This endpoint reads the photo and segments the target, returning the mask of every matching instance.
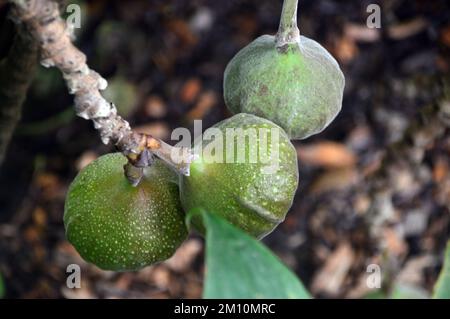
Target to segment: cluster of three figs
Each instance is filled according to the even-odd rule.
[[[296,151],[290,140],[306,138],[323,130],[334,118],[341,108],[344,85],[344,77],[335,59],[317,42],[302,36],[298,40],[278,48],[275,36],[263,35],[239,52],[226,67],[224,78],[224,94],[226,105],[235,115],[215,125],[221,131],[231,128],[252,129],[259,128],[279,128],[278,139],[267,138],[269,144],[278,140],[277,172],[267,173],[262,170],[263,163],[211,163],[204,154],[191,163],[190,176],[179,176],[159,160],[145,170],[145,177],[137,187],[132,187],[124,176],[123,167],[128,160],[119,153],[102,156],[80,172],[71,185],[66,199],[64,220],[67,237],[84,259],[103,269],[119,271],[135,270],[169,258],[187,237],[188,232],[185,222],[185,214],[194,209],[201,209],[220,216],[255,237],[261,238],[272,231],[284,218],[291,206],[298,184],[298,168]],[[198,231],[203,232],[201,221],[193,217],[192,224]],[[248,155],[249,143],[238,145]]]

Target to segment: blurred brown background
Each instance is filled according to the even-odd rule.
[[[450,4],[447,0],[375,1],[300,0],[299,19],[301,33],[316,40],[328,49],[341,65],[346,77],[346,88],[342,112],[326,131],[307,140],[296,143],[300,164],[300,185],[295,202],[285,222],[264,241],[289,267],[295,271],[316,297],[341,297],[360,298],[372,292],[366,286],[367,266],[373,263],[381,266],[384,282],[382,292],[405,290],[415,296],[426,296],[430,292],[442,263],[443,250],[450,233]],[[203,272],[203,240],[193,234],[170,261],[134,273],[105,272],[85,263],[65,239],[62,221],[64,200],[68,185],[80,169],[100,155],[114,150],[102,144],[90,122],[75,117],[70,97],[57,70],[40,68],[27,97],[21,122],[16,130],[0,173],[0,272],[6,285],[6,297],[15,298],[192,298],[201,296]],[[87,55],[90,66],[109,80],[110,88],[106,93],[132,125],[169,141],[172,128],[183,126],[191,128],[194,119],[203,119],[204,129],[229,116],[222,98],[222,79],[225,66],[238,50],[260,35],[277,31],[282,0],[233,0],[109,1],[73,1],[81,6],[83,15],[76,43]],[[13,24],[6,19],[8,7],[3,0],[0,4],[0,56],[7,54],[14,32]],[[71,290],[66,287],[66,266],[72,262],[82,266],[82,288]],[[367,7],[371,2],[381,5],[382,29],[366,28]]]

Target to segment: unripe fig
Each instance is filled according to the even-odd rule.
[[[297,1],[285,0],[282,20],[277,36],[264,35],[258,38],[243,49],[232,59],[225,70],[224,79],[224,94],[225,102],[231,112],[236,113],[249,113],[269,119],[283,128],[291,139],[303,139],[320,132],[328,126],[341,109],[345,82],[344,76],[336,61],[325,48],[315,41],[300,35],[296,23]]]
[[[123,165],[127,163],[127,159],[119,153],[102,156],[83,169],[71,184],[66,198],[64,220],[67,238],[85,260],[92,263],[105,270],[126,271],[139,269],[143,267],[166,259],[170,257],[187,236],[187,229],[184,222],[184,217],[179,199],[179,193],[177,183],[177,176],[158,160],[151,166],[145,169],[145,176],[137,187],[132,187],[124,175]]]
[[[298,168],[296,151],[285,132],[278,126],[270,121],[250,114],[241,113],[223,121],[206,130],[201,144],[203,149],[190,166],[190,176],[181,176],[180,185],[181,202],[186,212],[190,212],[194,208],[203,209],[207,212],[220,215],[231,223],[256,237],[260,238],[268,234],[282,221],[291,206],[298,184]],[[200,221],[193,215],[192,223],[201,233],[203,229]],[[206,139],[211,136],[210,140]]]

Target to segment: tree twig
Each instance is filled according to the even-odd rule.
[[[143,176],[143,168],[152,164],[154,155],[160,158],[177,170],[181,174],[188,175],[192,155],[190,151],[177,149],[150,135],[134,132],[127,121],[117,114],[117,109],[113,104],[105,100],[100,92],[107,87],[107,82],[96,72],[90,69],[86,63],[86,56],[72,44],[73,32],[61,17],[58,4],[51,0],[9,0],[15,4],[16,15],[19,21],[25,25],[32,36],[38,41],[41,52],[41,64],[46,67],[56,67],[62,72],[70,93],[75,95],[75,109],[78,116],[93,121],[95,127],[99,132],[103,143],[107,144],[111,142],[129,159],[129,163],[125,167],[125,174],[132,185],[137,185]],[[181,156],[172,156],[177,153]]]

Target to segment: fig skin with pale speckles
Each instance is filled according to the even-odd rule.
[[[229,63],[224,74],[224,99],[229,110],[235,114],[241,112],[254,114],[268,119],[281,126],[291,139],[304,139],[312,135],[319,133],[326,128],[341,110],[345,80],[344,76],[338,64],[328,51],[315,41],[303,36],[300,37],[299,42],[288,44],[281,49],[276,47],[276,37],[268,35],[263,35],[241,50]]]
[[[127,159],[120,153],[115,153],[102,156],[90,164],[80,172],[70,186],[65,205],[64,221],[67,238],[85,260],[105,270],[124,271],[132,271],[170,258],[187,236],[187,230],[184,220],[184,216],[179,199],[179,192],[177,184],[178,177],[160,161],[156,161],[153,165],[145,170],[145,176],[137,187],[131,186],[124,175],[123,166],[127,163]]]
[[[213,129],[223,132],[223,147],[220,146],[220,139],[203,139],[203,152],[190,166],[190,176],[181,176],[180,185],[181,202],[185,211],[189,212],[193,209],[201,209],[221,216],[231,223],[257,238],[261,238],[270,233],[285,217],[291,206],[298,184],[298,167],[296,151],[285,132],[278,126],[268,120],[249,114],[242,113],[218,123],[204,133],[205,138]],[[251,145],[261,145],[266,144],[268,149],[272,149],[272,144],[280,156],[274,156],[274,162],[269,162],[262,157],[258,157],[256,161],[250,162],[249,155],[252,151]],[[249,129],[254,129],[258,132],[256,140],[249,143],[238,142],[237,138],[227,138],[226,132],[229,128],[233,129],[240,128],[245,133],[250,133]],[[226,148],[227,144],[235,148],[234,157],[230,155],[231,161],[224,160],[219,164],[212,158],[217,153],[206,151],[208,147],[212,149],[211,145],[217,145],[218,150],[224,150],[223,160],[229,154]],[[258,134],[260,128],[269,130],[275,129],[278,134],[278,142],[271,133],[267,134],[269,143],[262,143],[264,134]],[[202,233],[204,230],[200,220],[194,215],[191,221],[194,227]],[[238,149],[244,152],[246,161],[238,161]],[[229,140],[235,143],[229,144]],[[270,169],[271,164],[274,169]]]

